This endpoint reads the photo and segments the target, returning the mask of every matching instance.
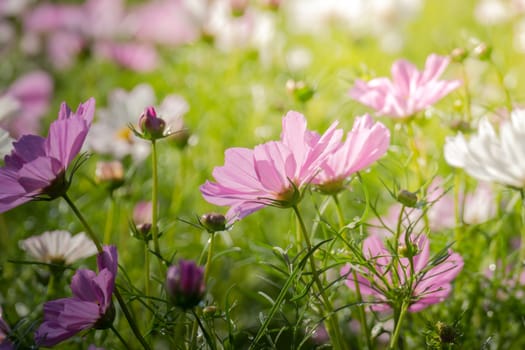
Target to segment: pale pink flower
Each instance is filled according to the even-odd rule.
[[[20,76],[0,97],[0,104],[3,108],[0,114],[1,125],[10,133],[13,138],[17,138],[25,134],[37,134],[40,130],[40,120],[47,113],[52,96],[53,90],[53,81],[49,74],[43,71],[33,71]]]
[[[94,46],[94,52],[101,57],[113,61],[123,67],[139,72],[149,72],[155,69],[158,65],[158,55],[156,49],[151,45],[143,43],[136,43],[100,42]]]
[[[352,130],[347,135],[346,140],[325,160],[321,166],[321,171],[314,178],[312,182],[320,187],[321,190],[328,190],[334,192],[340,190],[344,180],[356,172],[368,166],[385,154],[390,143],[390,131],[380,122],[375,123],[370,116],[368,114],[356,118]]]
[[[225,166],[214,168],[213,175],[217,182],[207,182],[200,188],[204,198],[211,203],[222,206],[230,206],[227,217],[240,219],[268,205],[274,205],[284,207],[296,204],[300,198],[300,190],[312,181],[313,177],[319,172],[321,163],[338,147],[343,131],[335,129],[337,122],[333,123],[327,131],[321,136],[307,129],[305,117],[298,112],[290,111],[283,119],[283,129],[280,141],[272,141],[256,146],[254,150],[243,148],[231,148],[225,151]]]
[[[433,304],[442,302],[450,293],[452,288],[451,283],[462,269],[463,265],[463,260],[459,254],[449,251],[446,257],[437,261],[430,258],[429,240],[422,234],[411,240],[412,247],[406,251],[415,250],[412,257],[413,269],[407,256],[396,258],[385,246],[379,236],[373,235],[365,239],[362,250],[364,256],[373,267],[374,272],[363,266],[355,267],[349,264],[341,269],[341,274],[347,278],[347,286],[355,291],[355,281],[352,270],[356,271],[357,279],[361,295],[369,297],[372,304],[370,308],[375,311],[387,311],[393,308],[394,298],[398,298],[402,292],[406,299],[409,304],[408,311],[417,312]],[[405,243],[403,237],[400,241],[400,246]],[[395,279],[393,273],[397,274]]]
[[[383,77],[373,79],[367,82],[357,79],[353,88],[349,92],[350,97],[374,109],[378,115],[385,115],[398,118],[405,118],[410,117],[432,105],[461,85],[460,80],[438,80],[451,60],[447,57],[432,54],[427,58],[424,71],[420,71],[412,64],[405,60],[398,60],[391,66],[392,80]]]

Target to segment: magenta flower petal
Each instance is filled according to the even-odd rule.
[[[38,345],[45,346],[51,346],[59,343],[73,336],[82,330],[94,327],[98,329],[108,328],[114,320],[114,308],[112,304],[112,295],[114,291],[116,271],[118,265],[116,248],[112,246],[103,246],[103,252],[98,255],[97,260],[98,265],[101,270],[98,274],[91,270],[79,269],[72,278],[71,286],[73,297],[60,299],[47,302],[44,306],[44,321],[35,333],[35,340]]]
[[[48,137],[44,138],[34,135],[25,135],[15,142],[12,152],[4,157],[5,165],[0,170],[0,213],[4,212],[41,195],[47,199],[53,199],[64,194],[68,186],[65,176],[65,171],[75,156],[79,153],[93,119],[95,102],[92,97],[85,103],[80,105],[74,114],[65,104],[61,106],[58,119],[51,124]]]
[[[349,92],[350,97],[374,109],[378,115],[386,115],[399,118],[407,118],[429,107],[461,85],[461,80],[438,80],[450,62],[450,58],[432,54],[427,57],[424,70],[420,71],[407,60],[399,60],[394,63],[391,70],[392,80],[381,78],[372,79],[368,82],[357,80],[354,86]]]
[[[252,150],[241,148],[232,148],[225,152],[225,166],[215,168],[213,172],[216,182],[207,182],[200,187],[202,195],[208,202],[218,205],[230,206],[227,216],[231,219],[240,219],[267,205],[289,206],[294,204],[300,197],[296,191],[309,184],[320,169],[321,163],[338,147],[343,131],[335,129],[337,123],[333,123],[331,127],[321,136],[311,131],[307,130],[305,117],[296,112],[290,111],[283,119],[283,130],[280,141],[273,141],[257,146]]]

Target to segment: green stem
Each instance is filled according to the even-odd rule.
[[[468,75],[466,69],[465,64],[462,64],[461,67],[463,83],[465,94],[465,104],[466,122],[469,123],[473,120],[472,119],[471,98],[469,90],[469,84]]]
[[[408,308],[408,305],[404,300],[401,306],[401,309],[397,318],[395,321],[395,325],[394,332],[391,339],[389,347],[392,350],[396,348],[396,346],[399,336],[402,323],[405,315]]]
[[[109,208],[108,212],[105,226],[103,243],[106,245],[110,243],[111,238],[111,234],[113,227],[113,223],[115,208],[115,200],[111,194]]]
[[[212,350],[216,350],[217,348],[215,342],[208,332],[207,331],[196,312],[192,308],[192,313],[195,318],[208,344]]]
[[[145,296],[147,297],[151,296],[150,289],[150,270],[149,247],[149,243],[148,241],[144,241],[144,250],[145,280]]]
[[[66,192],[62,197],[63,197],[83,226],[87,234],[93,242],[95,245],[99,253],[103,252],[102,246],[99,240],[95,234],[94,233],[87,221],[86,221],[81,213],[72,201],[68,196]]]
[[[215,237],[215,233],[210,233],[210,237],[208,247],[208,251],[206,264],[204,274],[204,281],[207,282],[209,274],[211,268],[213,253]]]
[[[362,302],[363,302],[362,295],[360,291],[360,286],[358,282],[358,278],[355,269],[352,269],[352,273],[355,284],[355,290],[357,298],[358,304],[357,308],[358,310],[358,314],[361,326],[365,336],[367,347],[369,350],[373,350],[371,340],[370,331],[367,323],[365,311]],[[332,196],[334,200],[336,206],[336,210],[338,214],[338,217],[340,229],[344,227],[344,218],[342,208],[336,194]]]
[[[115,286],[114,293],[125,316],[133,332],[136,337],[146,350],[150,350],[150,347],[142,336],[131,314],[127,308],[127,306],[120,294],[119,290]],[[100,254],[103,251],[100,243],[90,226],[70,198],[64,193],[63,197],[66,201],[77,217],[84,227],[88,235],[92,240],[96,246]]]
[[[520,253],[519,258],[520,256],[519,265],[520,272],[517,276],[518,281],[519,279],[519,275],[520,275],[522,270],[523,270],[523,266],[525,262],[525,193],[524,189],[520,189],[521,201],[521,231],[520,229],[521,237]]]
[[[152,202],[152,234],[154,245],[154,249],[157,256],[160,256],[160,250],[158,236],[158,229],[157,225],[158,217],[158,211],[157,207],[158,203],[158,184],[157,161],[157,153],[156,140],[152,140]]]
[[[330,337],[334,349],[343,350],[347,349],[346,343],[345,343],[340,332],[338,318],[328,297],[326,296],[325,291],[319,276],[319,273],[316,267],[314,255],[313,253],[309,257],[310,266],[314,282],[320,294],[326,314],[326,322],[325,326]],[[308,251],[311,251],[312,247],[310,239],[305,225],[299,210],[295,204],[292,207],[299,224],[300,231],[307,247]]]
[[[121,309],[125,316],[135,336],[139,342],[140,342],[144,349],[149,350],[151,349],[149,345],[146,341],[141,334],[139,329],[133,318],[133,317],[128,309],[126,304],[117,288],[115,288],[114,293],[114,294],[118,301]]]
[[[126,349],[130,349],[130,347],[124,339],[113,325],[111,325],[110,329],[112,330],[117,337],[122,343]]]

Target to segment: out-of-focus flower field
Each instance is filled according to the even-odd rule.
[[[525,0],[102,0],[70,1],[0,0],[0,215],[0,349],[279,349],[525,349],[525,26]]]

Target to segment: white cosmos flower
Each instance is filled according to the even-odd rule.
[[[471,136],[468,140],[460,133],[454,137],[447,137],[444,149],[445,160],[452,166],[462,168],[471,176],[481,181],[494,182],[505,185],[520,188],[525,188],[525,110],[514,110],[511,114],[511,119],[502,123],[498,134],[486,118],[481,120],[478,129],[478,133]]]
[[[4,156],[10,153],[13,147],[12,146],[12,142],[15,140],[10,137],[8,132],[6,130],[0,129],[0,159],[3,159]]]
[[[47,231],[40,235],[34,236],[19,242],[20,248],[27,252],[30,256],[39,261],[47,263],[63,263],[67,265],[71,264],[76,261],[93,255],[97,253],[97,249],[95,245],[83,232],[72,236],[70,232],[61,230]]]

